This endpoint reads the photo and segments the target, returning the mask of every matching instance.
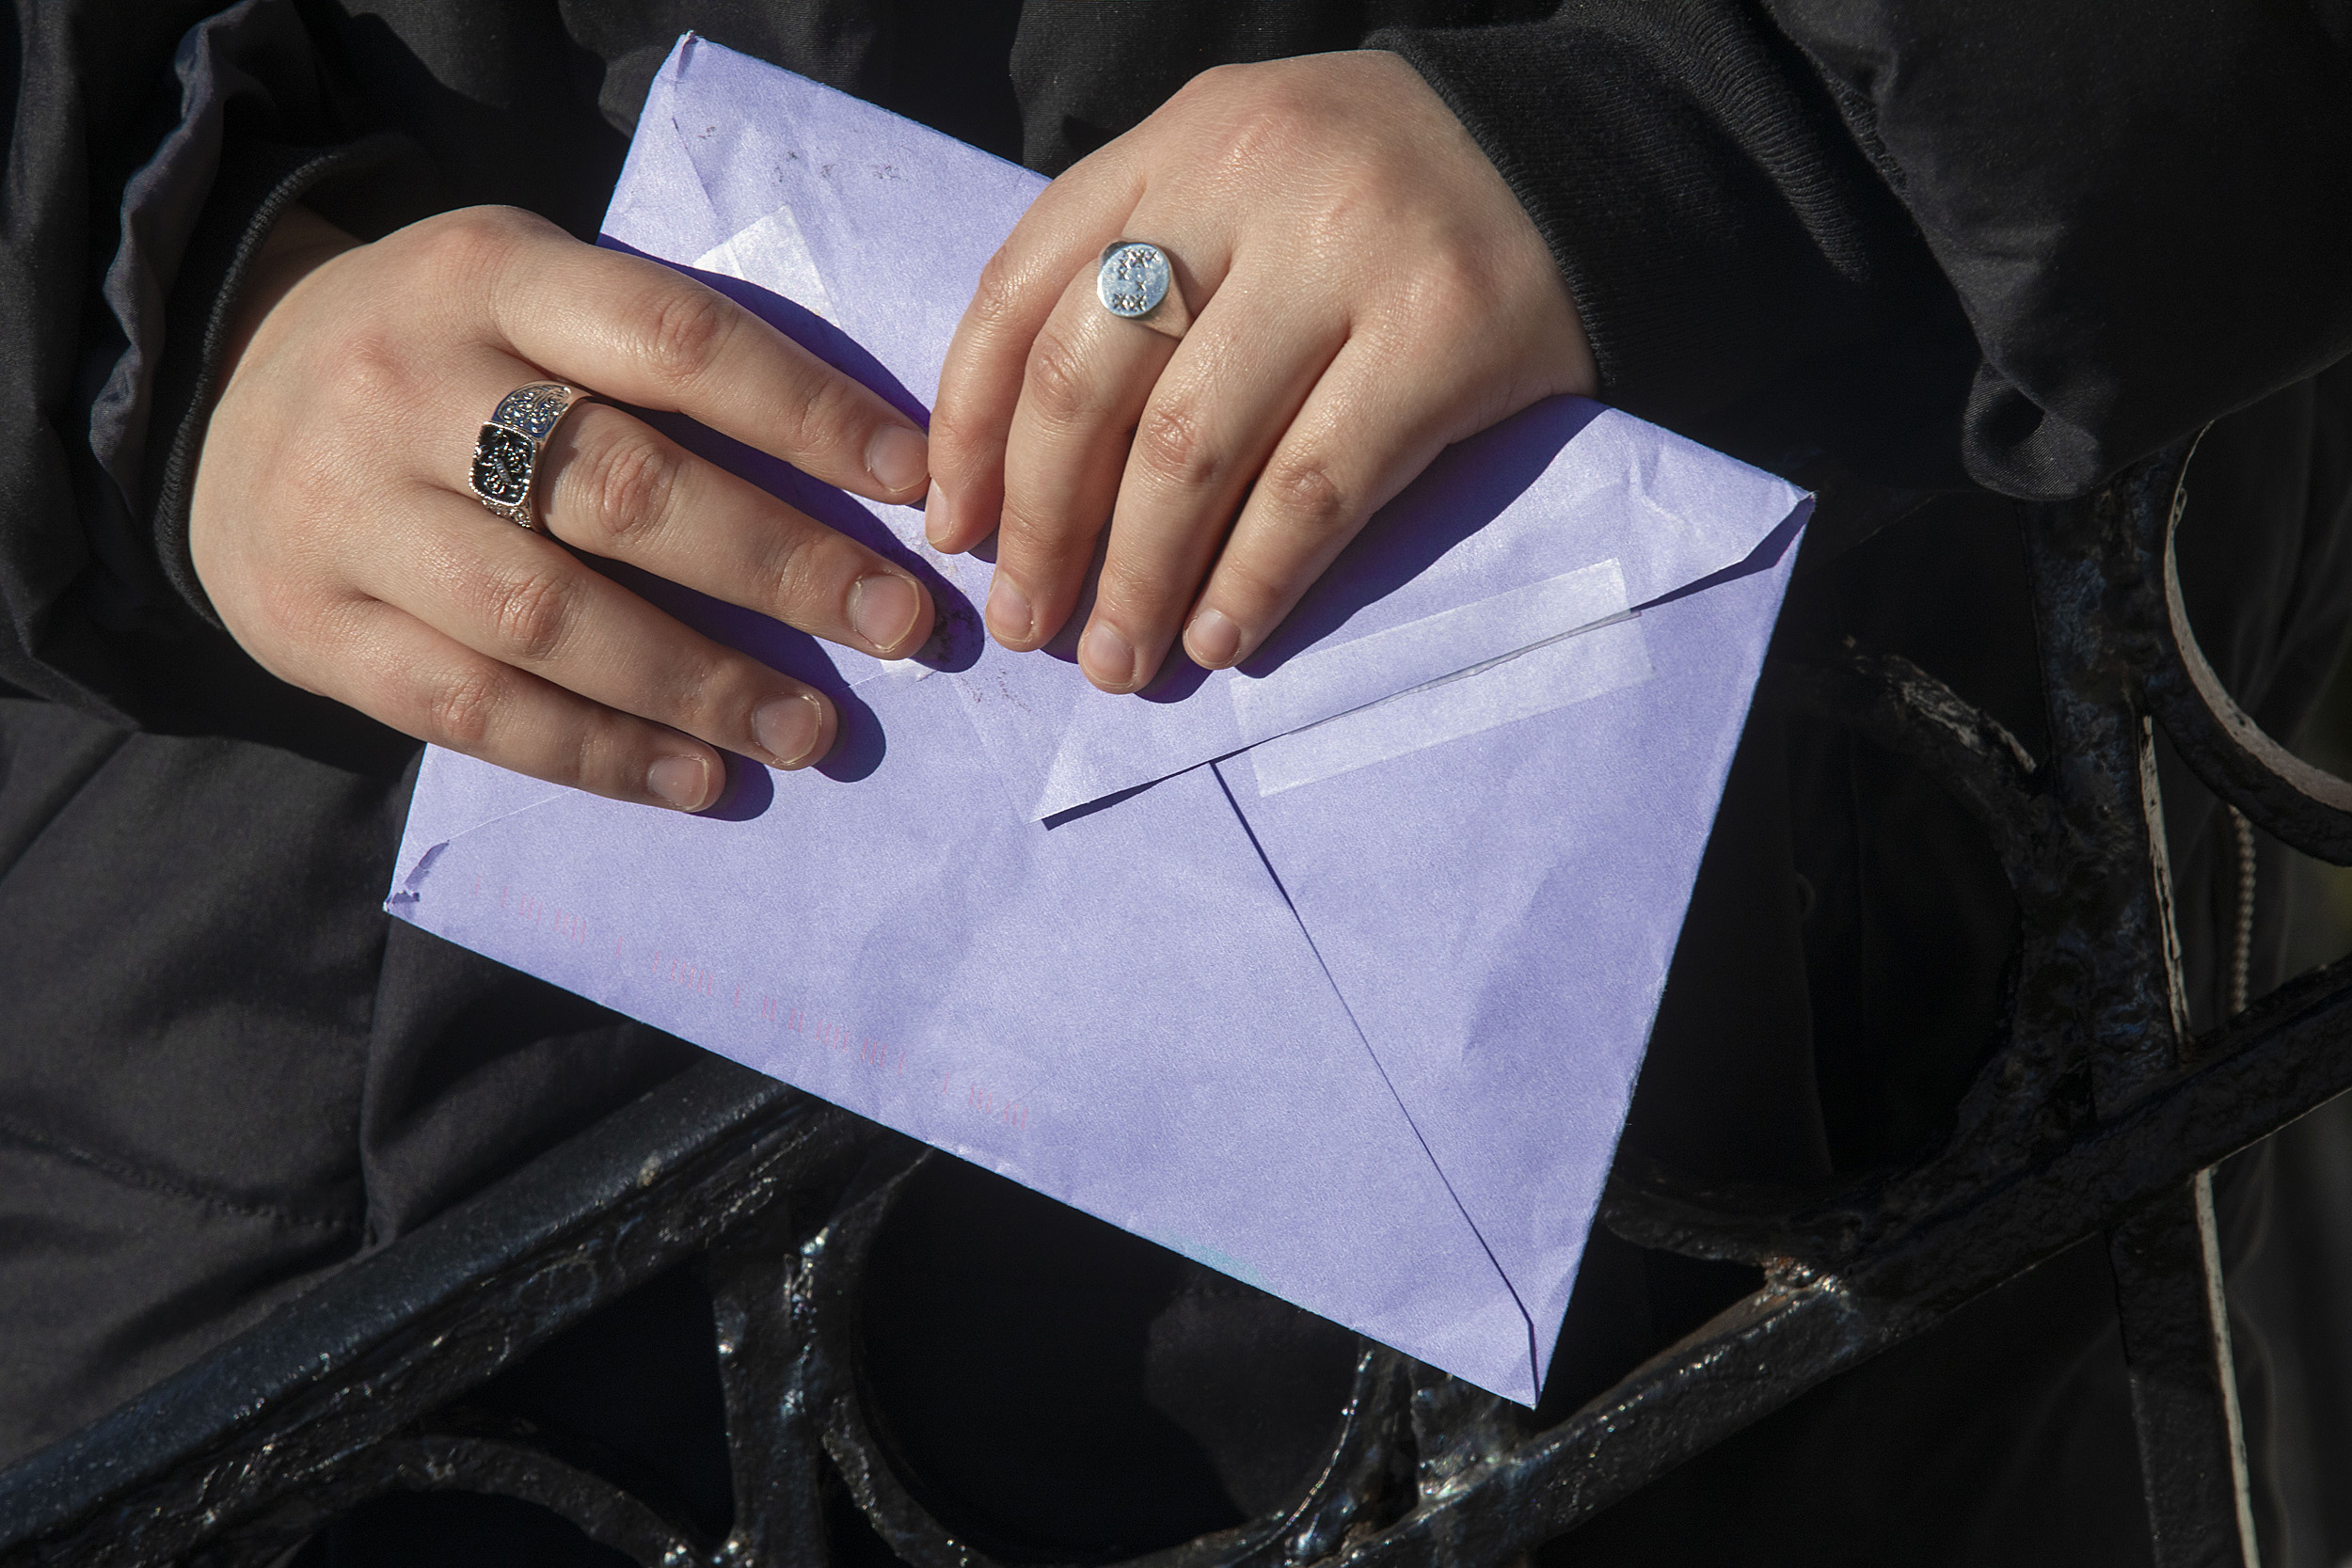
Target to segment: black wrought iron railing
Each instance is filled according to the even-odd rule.
[[[2352,863],[2352,787],[2295,759],[2239,711],[2201,654],[2184,614],[2172,546],[2192,444],[2184,442],[2083,501],[2032,510],[2025,530],[2049,721],[2042,757],[1918,667],[1856,651],[1834,667],[1783,671],[1804,705],[1925,767],[1979,821],[2015,892],[2023,935],[2012,1020],[1940,1148],[1907,1168],[1811,1195],[1718,1185],[1622,1160],[1603,1203],[1602,1223],[1637,1245],[1759,1267],[1762,1286],[1560,1421],[1537,1431],[1520,1410],[1368,1343],[1327,1452],[1290,1502],[1249,1523],[1136,1560],[1152,1566],[1500,1564],[1579,1525],[1680,1463],[2074,1244],[2103,1236],[2117,1283],[2155,1561],[2163,1568],[2257,1560],[2211,1194],[2212,1167],[2352,1085],[2352,964],[2309,973],[2199,1036],[2187,1024],[2153,757],[2158,726],[2201,779],[2257,829],[2329,863]],[[692,1070],[401,1243],[357,1264],[95,1427],[0,1476],[0,1565],[264,1564],[362,1501],[400,1489],[480,1491],[534,1502],[644,1564],[820,1564],[828,1560],[827,1509],[856,1508],[891,1550],[915,1568],[985,1568],[989,1557],[932,1517],[878,1441],[858,1369],[857,1300],[878,1227],[925,1157],[914,1144],[716,1060]],[[715,1540],[516,1423],[485,1416],[468,1398],[549,1337],[688,1261],[711,1291],[735,1495],[732,1530]]]

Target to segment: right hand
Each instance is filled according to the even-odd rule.
[[[910,574],[601,402],[575,407],[547,443],[533,485],[544,538],[488,513],[466,487],[476,434],[501,397],[525,382],[552,379],[645,407],[677,411],[851,492],[885,502],[917,502],[927,488],[925,436],[886,403],[711,290],[656,262],[583,245],[525,212],[486,208],[444,214],[364,245],[299,207],[279,223],[245,293],[231,366],[200,451],[189,541],[199,577],[230,632],[266,669],[416,736],[533,776],[612,798],[694,812],[714,803],[725,784],[722,748],[787,768],[817,762],[834,743],[838,717],[819,693],[681,625],[575,558],[558,539],[886,658],[922,646],[934,620],[930,598]]]

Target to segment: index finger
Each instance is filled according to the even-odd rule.
[[[922,431],[883,399],[712,288],[651,260],[574,242],[551,226],[536,235],[526,229],[511,236],[490,275],[487,306],[492,325],[517,356],[573,384],[638,406],[678,412],[796,467],[818,480],[875,499],[903,503],[918,499],[928,482],[928,442]]]
[[[934,486],[927,510],[927,535],[935,549],[949,553],[967,550],[996,529],[1004,502],[1004,462],[1007,444],[1033,342],[1082,266],[1093,260],[1134,205],[1140,186],[1121,165],[1098,152],[1042,191],[983,270],[972,299],[960,320],[942,368],[932,422]]]

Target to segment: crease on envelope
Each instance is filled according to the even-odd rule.
[[[1692,886],[1792,562],[1803,507],[1756,569],[1702,595],[1673,596],[1640,612],[1660,659],[1659,676],[1690,695],[1701,721],[1688,727],[1657,722],[1656,699],[1608,702],[1579,724],[1537,726],[1529,736],[1580,737],[1544,752],[1544,767],[1513,768],[1501,735],[1472,741],[1453,766],[1497,781],[1489,815],[1461,813],[1438,781],[1450,764],[1433,758],[1333,780],[1327,787],[1271,795],[1229,787],[1328,973],[1486,1245],[1537,1323],[1560,1323],[1675,944],[1678,915]],[[1559,931],[1578,961],[1477,944],[1429,943],[1406,964],[1377,928],[1401,863],[1437,933],[1504,927]],[[1672,865],[1673,920],[1650,925],[1624,902],[1661,855]],[[1554,1203],[1531,1206],[1518,1173],[1549,1160]],[[1641,758],[1614,781],[1583,764],[1602,754]],[[1417,974],[1450,973],[1462,988],[1454,997],[1432,993]],[[1523,1000],[1531,984],[1554,1002],[1558,1014],[1529,1013]],[[1621,1070],[1591,1072],[1595,1056],[1620,1053]],[[1562,861],[1527,851],[1534,844],[1565,844]],[[1240,758],[1214,769],[1232,785]],[[1588,631],[1556,644],[1569,650],[1597,635]],[[1581,1169],[1560,1153],[1581,1147]]]
[[[1540,1394],[1548,1359],[1525,1297],[1480,1226],[1362,1025],[1288,887],[1232,791],[1231,782],[1216,768],[1208,768],[1276,891],[1279,894],[1357,1039],[1439,1183],[1526,1324],[1530,1393]]]

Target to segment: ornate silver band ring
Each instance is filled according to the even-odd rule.
[[[535,382],[523,385],[503,397],[480,431],[470,467],[469,489],[488,511],[531,530],[538,527],[532,513],[533,492],[538,459],[550,435],[570,408],[591,394],[560,383]]]
[[[1098,262],[1096,284],[1099,302],[1113,315],[1135,321],[1172,338],[1182,339],[1193,319],[1173,274],[1171,261],[1166,249],[1148,242],[1121,239],[1104,248]]]

